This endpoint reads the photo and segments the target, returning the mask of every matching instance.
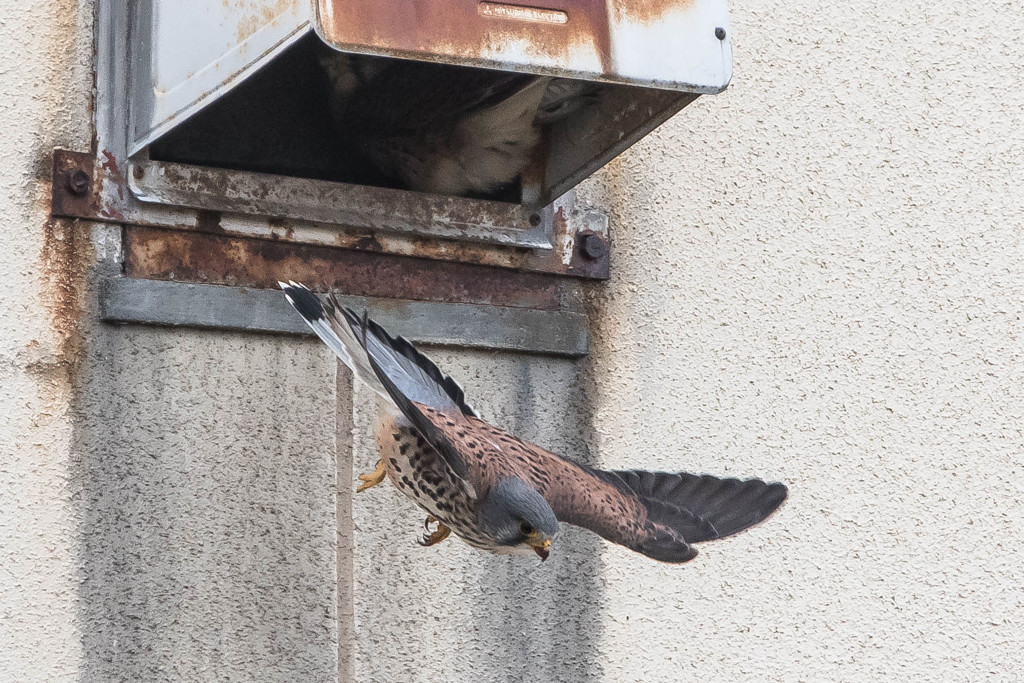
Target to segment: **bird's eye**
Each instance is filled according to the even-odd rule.
[[[521,521],[519,525],[520,532],[525,536],[531,536],[534,532],[534,527],[526,521]]]

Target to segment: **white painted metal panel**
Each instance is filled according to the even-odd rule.
[[[130,99],[130,153],[133,154],[210,102],[223,95],[309,29],[310,3],[306,0],[228,0],[213,3],[200,0],[145,0],[133,6],[130,64],[132,84]]]
[[[637,85],[699,93],[718,93],[729,84],[732,63],[726,0],[545,0],[527,3],[454,0],[316,0],[315,29],[327,43],[343,51],[448,62],[465,65]]]

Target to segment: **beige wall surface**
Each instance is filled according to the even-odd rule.
[[[1018,4],[741,2],[731,6],[736,71],[729,91],[700,99],[581,188],[582,199],[610,210],[613,225],[612,280],[587,290],[592,354],[582,362],[447,350],[436,354],[486,416],[539,443],[604,466],[694,470],[787,481],[792,499],[770,522],[740,537],[711,544],[689,566],[666,566],[568,529],[549,563],[489,557],[454,543],[424,551],[413,544],[420,514],[388,488],[338,500],[356,525],[334,557],[334,420],[339,458],[369,468],[366,392],[337,396],[332,361],[316,342],[255,335],[108,327],[96,322],[89,269],[108,257],[108,232],[47,218],[50,148],[89,149],[92,37],[90,4],[5,2],[0,41],[12,58],[0,72],[0,215],[2,222],[0,312],[0,678],[15,680],[330,680],[337,663],[360,680],[1012,680],[1024,666],[1024,484],[1024,94],[1024,16]]]
[[[81,632],[76,618],[77,560],[80,516],[74,501],[76,484],[73,474],[71,395],[81,347],[77,311],[84,265],[92,256],[90,240],[61,222],[48,222],[51,147],[58,145],[87,150],[91,134],[92,7],[89,3],[6,0],[0,10],[0,41],[5,57],[0,73],[0,268],[3,284],[0,288],[0,679],[49,681],[70,680],[78,673],[82,655]]]
[[[966,680],[1019,678],[1024,659],[1024,329],[1024,15],[1018,3],[842,3],[732,2],[736,73],[726,94],[701,99],[604,171],[588,196],[614,208],[613,280],[592,292],[591,396],[599,461],[607,466],[641,465],[777,478],[791,485],[791,498],[775,519],[740,537],[708,546],[689,567],[674,568],[650,563],[615,547],[605,552],[605,607],[600,648],[607,680]]]
[[[334,396],[336,363],[326,348],[314,340],[193,330],[104,326],[92,332],[74,442],[76,489],[75,503],[83,519],[76,544],[80,577],[75,618],[82,632],[83,681],[314,681],[331,680],[337,671]]]

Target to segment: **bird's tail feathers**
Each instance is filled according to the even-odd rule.
[[[540,131],[533,121],[550,77],[537,77],[527,85],[502,101],[482,109],[460,121],[453,132],[452,138],[457,142],[454,153],[440,155],[423,189],[446,194],[457,194],[468,190],[476,192],[492,192],[518,178],[531,161],[533,152],[540,139]]]
[[[500,102],[482,109],[463,120],[457,128],[457,135],[462,138],[467,149],[494,150],[505,156],[521,156],[525,158],[539,139],[539,132],[533,123],[549,81],[550,77],[537,77],[524,87]]]
[[[538,106],[535,121],[538,125],[548,125],[567,117],[585,107],[594,105],[599,101],[600,85],[594,82],[563,78],[554,78],[549,83]]]
[[[443,374],[437,366],[403,337],[393,337],[381,326],[366,316],[360,317],[351,309],[340,308],[353,334],[377,368],[406,399],[429,406],[438,410],[459,412],[466,415],[477,416],[473,408],[466,403],[463,388],[449,376]]]
[[[332,298],[325,304],[312,292],[302,284],[291,282],[287,283],[279,282],[288,301],[317,335],[353,373],[358,378],[379,395],[391,402],[391,398],[375,374],[368,360],[361,344],[341,314]]]
[[[475,411],[466,403],[463,390],[453,379],[443,374],[438,367],[404,338],[391,336],[383,327],[367,317],[360,317],[352,310],[341,306],[332,293],[325,302],[303,285],[294,282],[280,284],[287,299],[315,333],[361,381],[390,402],[396,402],[382,383],[367,356],[371,353],[378,367],[396,388],[410,400],[441,410],[452,410],[476,417]]]

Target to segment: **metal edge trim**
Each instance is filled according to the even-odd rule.
[[[339,224],[386,232],[472,241],[488,244],[548,250],[553,248],[553,211],[550,204],[532,211],[541,218],[537,226],[529,226],[529,212],[522,207],[481,200],[449,197],[328,181],[148,160],[136,157],[129,162],[128,187],[138,200],[146,204],[172,205],[246,215],[269,216],[328,224]],[[499,223],[453,221],[443,207],[448,205],[493,212]],[[411,202],[413,212],[431,214],[430,222],[417,221],[407,208]],[[500,222],[503,213],[519,216],[506,225]],[[392,208],[388,211],[373,209],[388,201]]]
[[[368,309],[372,317],[391,332],[417,343],[573,357],[585,356],[588,351],[588,328],[586,315],[569,311],[548,311],[480,305],[381,299],[343,296],[338,298],[343,304],[359,310]],[[313,334],[278,291],[204,284],[112,277],[103,282],[100,289],[100,317],[104,322],[303,335]]]

